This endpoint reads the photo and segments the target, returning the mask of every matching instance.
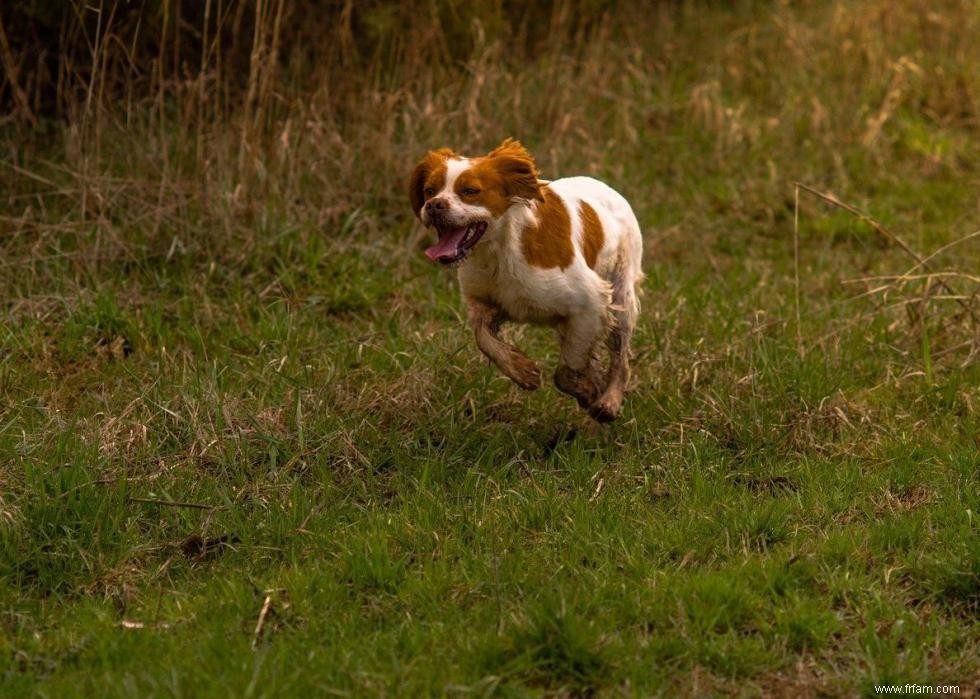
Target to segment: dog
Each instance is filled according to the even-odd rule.
[[[541,386],[541,370],[523,351],[499,338],[500,327],[506,321],[551,325],[559,331],[560,351],[554,382],[559,390],[572,396],[598,423],[618,419],[630,375],[630,343],[639,311],[638,294],[641,280],[642,236],[635,214],[625,198],[603,182],[589,177],[569,177],[551,181],[541,180],[533,158],[519,141],[509,138],[483,157],[462,157],[446,147],[428,152],[413,170],[408,186],[413,213],[427,228],[434,228],[439,240],[425,251],[426,257],[443,266],[458,267],[458,278],[478,348],[522,389],[535,390]],[[598,353],[603,341],[609,352],[608,366],[604,371]]]

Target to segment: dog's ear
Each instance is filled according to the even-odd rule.
[[[520,142],[512,138],[507,138],[496,148],[487,155],[487,159],[491,162],[505,184],[508,196],[516,196],[528,199],[544,200],[538,180],[539,173],[532,157]]]
[[[429,152],[417,165],[410,176],[408,190],[413,213],[418,217],[425,202],[424,190],[426,179],[438,168],[443,165],[448,158],[456,155],[450,148],[441,148]]]

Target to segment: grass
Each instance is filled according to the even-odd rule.
[[[373,3],[361,21],[380,37],[376,54],[283,57],[278,76],[253,63],[251,101],[210,67],[188,82],[165,81],[123,106],[99,90],[69,118],[10,121],[2,129],[0,388],[0,647],[4,696],[276,695],[871,695],[881,683],[957,684],[965,696],[979,681],[980,374],[976,269],[980,269],[980,148],[979,13],[972,3],[869,2],[664,6],[650,14],[557,2],[546,46],[507,37],[505,15],[445,4],[444,55],[400,42],[398,12]],[[631,199],[645,231],[645,285],[634,381],[621,422],[601,429],[553,388],[523,394],[485,364],[465,328],[455,280],[426,262],[401,182],[427,147],[487,150],[512,134],[536,152],[545,177],[585,172],[607,180]],[[802,190],[796,212],[794,181],[835,193],[926,255],[956,242],[922,268],[866,222]],[[514,329],[520,345],[553,366],[556,345],[545,331]],[[799,282],[794,271],[794,217],[799,214]]]

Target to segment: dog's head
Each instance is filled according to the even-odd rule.
[[[462,262],[512,204],[523,200],[542,199],[537,167],[529,153],[518,141],[509,138],[485,156],[474,158],[461,157],[448,148],[430,151],[415,168],[410,178],[409,194],[413,211],[423,224],[436,229],[439,241],[425,252],[430,259],[446,265]]]

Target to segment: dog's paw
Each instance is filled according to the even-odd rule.
[[[588,407],[588,412],[593,419],[600,423],[607,423],[616,420],[621,414],[623,394],[619,391],[610,389],[600,398]]]
[[[586,409],[595,401],[598,394],[598,390],[594,382],[588,373],[573,370],[565,366],[560,366],[554,376],[554,381],[557,388],[563,392],[575,398],[581,408]]]
[[[600,400],[588,407],[589,415],[596,421],[600,423],[608,423],[617,419],[621,414],[621,406],[606,400]]]
[[[509,376],[520,388],[530,391],[537,390],[541,385],[541,373],[540,369],[536,363],[525,355],[516,353],[511,357],[510,370],[507,372]]]

